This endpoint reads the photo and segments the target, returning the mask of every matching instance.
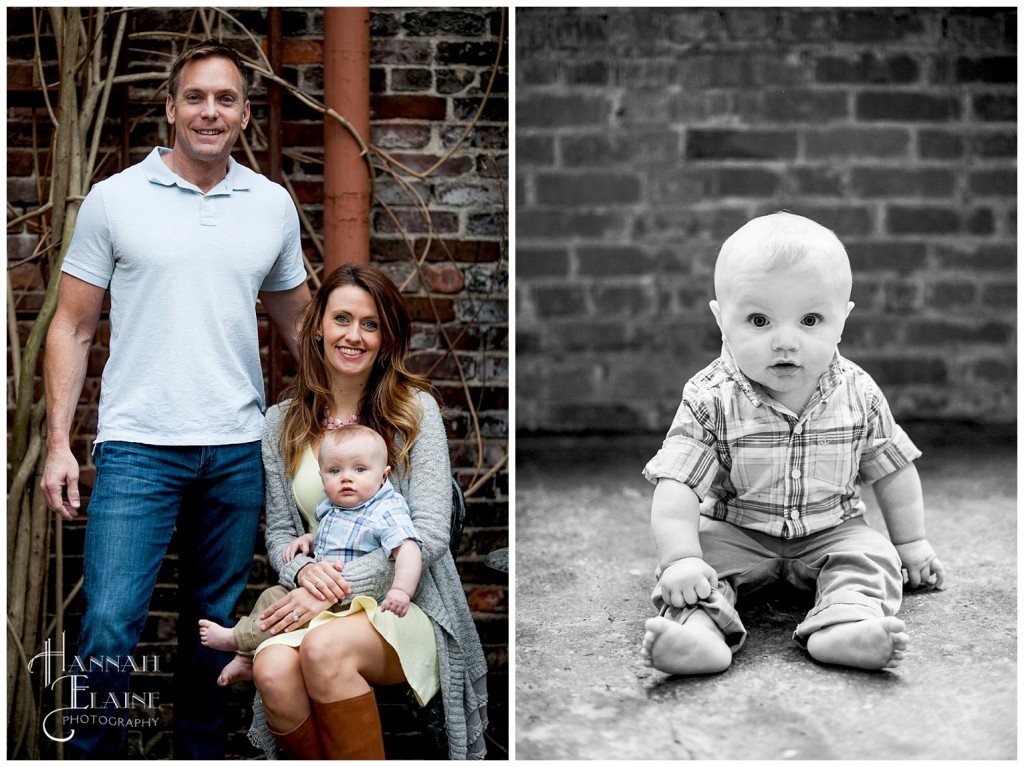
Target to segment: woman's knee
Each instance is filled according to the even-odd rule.
[[[294,648],[282,646],[271,646],[260,652],[254,660],[253,669],[253,680],[262,697],[266,698],[289,691],[293,687],[303,683],[302,670],[299,661],[299,655]]]
[[[358,644],[345,640],[340,621],[346,619],[341,619],[307,632],[299,649],[299,661],[303,669],[318,670],[319,673],[358,673]]]

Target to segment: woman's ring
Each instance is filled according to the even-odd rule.
[[[317,587],[323,583],[322,579],[317,578],[314,584],[315,587]]]
[[[293,620],[294,621],[292,622],[300,620],[300,616],[293,610],[290,614]]]

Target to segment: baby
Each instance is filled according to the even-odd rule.
[[[326,432],[318,452],[320,472],[327,498],[315,507],[314,516],[318,524],[316,535],[307,533],[291,542],[283,554],[284,562],[291,561],[300,551],[308,556],[312,552],[317,560],[347,562],[383,546],[395,558],[395,577],[380,606],[382,610],[404,616],[417,589],[422,568],[421,541],[414,528],[406,502],[387,479],[390,469],[386,444],[380,434],[365,426],[350,424]],[[273,586],[262,593],[249,616],[240,620],[234,628],[227,628],[205,619],[199,621],[201,643],[215,649],[236,652],[236,656],[221,672],[217,683],[224,685],[252,678],[252,653],[271,634],[261,629],[261,614],[289,592],[284,586]]]
[[[671,675],[723,672],[747,636],[735,606],[737,596],[783,580],[816,593],[815,605],[796,628],[794,637],[816,661],[865,669],[894,668],[903,658],[910,639],[897,615],[904,585],[941,587],[944,570],[926,538],[921,483],[913,462],[921,453],[895,422],[882,392],[866,372],[838,354],[837,346],[851,309],[852,276],[847,252],[833,232],[806,218],[778,212],[749,221],[724,243],[716,263],[712,309],[723,336],[722,356],[690,380],[662,447],[643,472],[656,485],[650,518],[659,561],[653,598],[661,614],[648,620],[640,652],[646,664]],[[890,538],[866,525],[860,483],[872,483]]]

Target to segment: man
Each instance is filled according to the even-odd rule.
[[[309,300],[295,207],[282,187],[235,163],[229,152],[251,117],[245,72],[234,50],[208,41],[186,50],[172,68],[165,114],[175,133],[172,149],[157,147],[144,161],[96,185],[84,201],[64,264],[57,309],[46,343],[45,380],[48,414],[47,459],[41,484],[51,509],[71,520],[79,511],[78,464],[70,449],[69,435],[106,289],[110,291],[110,356],[104,369],[94,459],[97,474],[88,510],[83,590],[86,603],[77,656],[82,659],[118,658],[123,665],[138,646],[161,563],[175,527],[180,561],[178,644],[174,685],[175,755],[179,758],[224,758],[224,692],[214,681],[230,655],[203,647],[197,634],[200,617],[233,624],[235,605],[248,579],[263,498],[263,474],[260,445],[265,404],[254,304],[258,296],[294,353],[300,315]],[[125,755],[126,729],[110,723],[127,712],[85,710],[68,745],[72,755],[83,759]],[[129,673],[106,671],[88,674],[88,690],[96,701],[124,700]]]

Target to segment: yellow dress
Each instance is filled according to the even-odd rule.
[[[264,648],[273,645],[299,646],[308,632],[330,621],[352,615],[361,611],[365,612],[371,624],[396,651],[408,682],[421,706],[425,705],[439,690],[438,656],[434,631],[431,621],[415,603],[411,603],[405,616],[399,617],[393,613],[381,611],[375,599],[368,596],[356,596],[340,613],[326,610],[311,620],[307,627],[269,638],[256,649],[254,656]],[[313,514],[314,507],[325,497],[317,461],[311,449],[307,448],[306,453],[293,481],[293,490],[298,508],[314,536],[317,527]]]

